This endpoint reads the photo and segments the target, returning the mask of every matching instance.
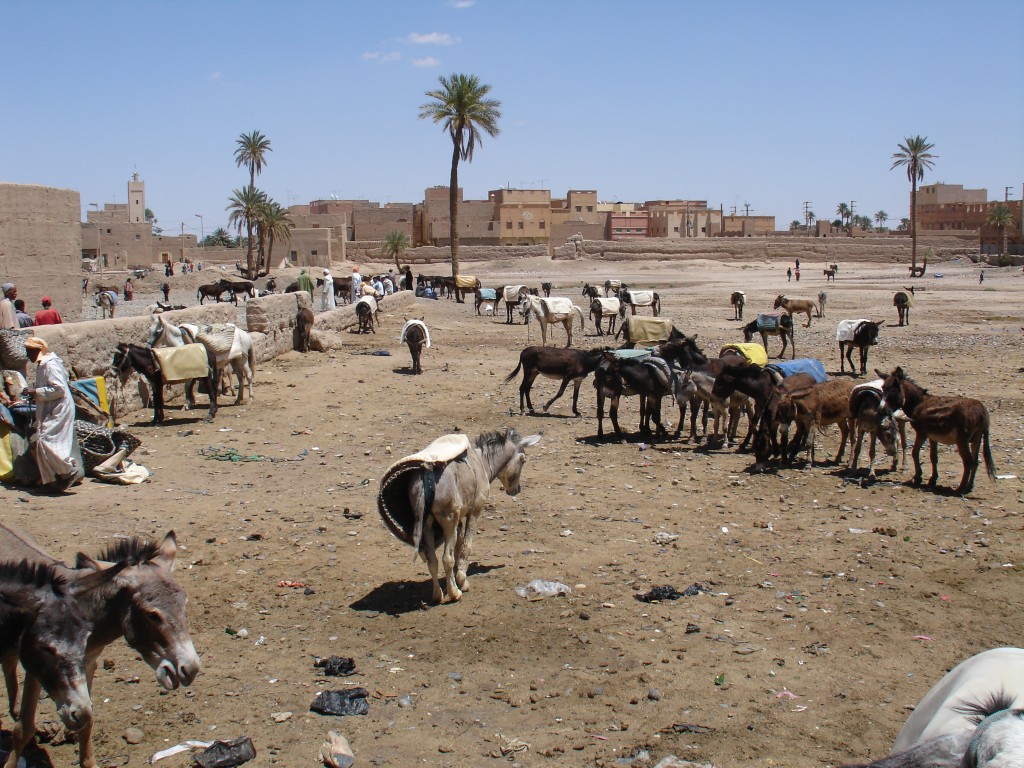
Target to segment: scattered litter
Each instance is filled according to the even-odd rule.
[[[361,715],[367,715],[369,710],[367,699],[368,692],[365,688],[358,687],[350,689],[337,691],[320,691],[310,706],[310,710],[319,714],[340,716]]]
[[[228,427],[223,427],[216,430],[219,432],[232,432],[233,430],[232,428]]]
[[[243,764],[255,758],[257,753],[249,736],[242,736],[231,741],[216,741],[203,752],[194,756],[195,763],[202,768],[232,768]]]
[[[293,430],[291,433],[292,436],[305,435],[312,435],[312,428],[307,428],[302,430]]]
[[[636,599],[647,603],[678,599],[682,597],[690,597],[695,596],[701,593],[711,593],[708,588],[698,583],[695,583],[680,592],[673,587],[668,585],[655,587],[648,592],[644,594],[635,595]]]
[[[515,588],[516,593],[521,597],[529,597],[535,599],[545,598],[563,594],[571,594],[571,588],[561,582],[538,579],[534,579],[525,586],[520,586]]]
[[[502,758],[512,754],[525,751],[530,748],[530,744],[520,739],[511,737],[504,737],[501,733],[496,733],[495,737],[502,741],[501,745],[490,753],[491,757]]]
[[[300,588],[305,588],[306,585],[302,581],[282,580],[277,583],[277,587]]]
[[[294,458],[269,457],[254,453],[246,455],[240,454],[236,448],[223,446],[208,446],[199,450],[198,454],[205,458],[221,461],[240,462],[257,462],[262,461],[277,462],[303,461],[310,452],[306,448]]]
[[[724,673],[720,673],[714,678],[714,682],[715,686],[719,686],[719,687],[724,685],[726,679]]]
[[[996,479],[1015,479],[1018,477],[1013,474],[995,474]]]
[[[152,764],[162,759],[178,754],[195,749],[207,749],[214,743],[195,740],[189,740],[157,752],[148,759],[148,763]]]
[[[284,711],[280,712],[271,713],[272,720],[277,723],[282,723],[287,721],[292,717],[293,713],[289,711]]]
[[[346,738],[341,734],[335,731],[329,731],[327,740],[321,747],[321,758],[325,766],[329,768],[350,768],[355,762],[354,754]]]
[[[351,353],[355,355],[376,356],[391,356],[390,351],[384,350],[377,350],[373,351],[367,350],[362,351],[358,351]]]
[[[697,734],[714,732],[714,729],[708,726],[688,723],[682,723],[678,724],[674,724],[668,729],[664,729],[663,732],[686,733],[692,733]]]
[[[316,658],[314,661],[314,667],[324,669],[324,676],[348,676],[355,673],[355,666],[354,659],[333,655],[328,658]]]
[[[915,640],[924,641],[933,641],[933,638],[929,636],[925,635],[915,635],[913,639]]]
[[[672,534],[665,531],[659,531],[654,535],[653,539],[656,544],[664,546],[673,542],[680,537],[676,534]]]
[[[785,688],[783,690],[775,694],[777,699],[795,699],[799,698],[799,696]]]

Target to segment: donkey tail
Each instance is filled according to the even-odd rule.
[[[987,473],[990,479],[995,480],[996,478],[996,471],[993,458],[991,453],[990,444],[989,429],[986,427],[983,437],[983,455]]]
[[[503,380],[505,384],[509,383],[515,378],[522,368],[523,365],[521,357],[518,366]]]
[[[580,323],[580,328],[581,332],[585,330],[585,317],[583,312],[581,308],[573,303],[573,308],[574,308],[579,317]]]
[[[413,539],[412,543],[416,556],[421,552],[424,525],[427,524],[426,519],[433,505],[436,489],[436,481],[432,465],[426,464],[420,474],[420,479],[422,486],[422,495],[419,499],[422,503],[422,507],[413,500],[413,512],[414,516]]]

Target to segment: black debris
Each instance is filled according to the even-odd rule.
[[[369,709],[367,699],[368,693],[366,689],[358,687],[340,691],[324,691],[318,694],[311,705],[310,710],[320,714],[340,716],[359,715],[367,715]]]

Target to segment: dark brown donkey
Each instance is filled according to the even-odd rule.
[[[538,346],[529,346],[522,350],[518,366],[505,378],[504,383],[510,383],[522,369],[523,379],[519,389],[520,397],[520,414],[524,413],[524,401],[531,414],[535,412],[530,397],[531,388],[538,375],[561,380],[561,385],[556,395],[542,407],[545,414],[552,404],[563,395],[569,383],[574,385],[572,410],[575,416],[581,416],[578,407],[578,394],[582,381],[596,369],[602,358],[603,349],[584,350]]]
[[[879,330],[885,323],[866,320],[844,320],[839,323],[836,337],[845,336],[852,329],[849,340],[838,340],[841,368],[841,373],[845,371],[845,363],[850,362],[852,374],[857,372],[852,359],[852,353],[854,348],[858,349],[860,362],[860,374],[865,374],[869,348],[878,343]]]
[[[153,424],[163,423],[164,419],[164,387],[165,381],[154,352],[151,348],[120,342],[117,346],[112,361],[111,368],[118,383],[122,388],[133,370],[148,380],[151,389],[153,401]],[[217,395],[219,387],[216,360],[213,350],[206,348],[208,366],[205,381],[210,404],[208,414],[205,421],[212,422],[218,410]]]
[[[90,686],[99,656],[107,645],[122,636],[156,673],[157,681],[168,691],[191,683],[200,669],[200,663],[188,631],[185,609],[186,594],[171,576],[177,549],[174,533],[170,532],[158,543],[133,538],[119,541],[105,550],[96,561],[79,553],[74,570],[58,561],[46,552],[25,532],[0,524],[0,559],[20,560],[54,567],[59,575],[78,578],[120,565],[124,568],[111,580],[80,596],[77,601],[91,628],[86,647],[86,678]],[[32,675],[26,675],[21,715],[25,736],[34,736],[34,715],[39,683]],[[92,723],[91,717],[79,730],[79,752],[81,766],[96,766],[91,737]]]
[[[891,411],[902,409],[915,429],[915,439],[912,451],[915,468],[912,484],[919,485],[922,480],[921,449],[925,441],[929,441],[932,474],[927,486],[933,487],[937,484],[938,443],[956,445],[963,464],[963,475],[956,492],[961,495],[972,492],[980,456],[983,455],[987,473],[991,479],[995,479],[995,468],[990,448],[989,427],[989,416],[986,408],[979,400],[957,396],[941,396],[929,395],[926,390],[907,377],[901,367],[897,367],[888,377],[876,369],[876,374],[885,379],[882,389],[885,404]]]
[[[894,294],[893,305],[897,308],[899,321],[898,325],[901,327],[905,325],[909,325],[910,310],[913,304],[915,292],[915,286],[905,287],[905,291],[900,291]]]
[[[401,335],[401,340],[405,340],[410,352],[412,373],[417,375],[422,374],[421,357],[423,348],[429,345],[427,330],[423,319],[407,321]]]

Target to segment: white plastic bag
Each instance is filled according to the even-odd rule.
[[[540,599],[554,596],[562,594],[571,594],[571,588],[561,582],[538,579],[534,579],[525,586],[516,587],[516,593],[521,597],[535,599]]]

